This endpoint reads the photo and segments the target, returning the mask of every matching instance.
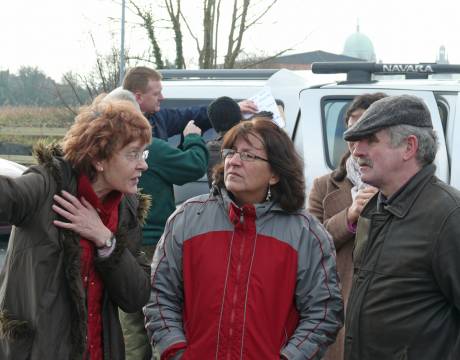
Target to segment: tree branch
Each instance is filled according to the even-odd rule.
[[[267,6],[263,12],[256,17],[256,18],[246,25],[245,30],[246,30],[258,22],[262,17],[266,15],[275,4],[278,0],[273,0],[271,4]]]

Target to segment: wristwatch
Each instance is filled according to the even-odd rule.
[[[113,244],[115,239],[115,235],[112,233],[111,237],[106,240],[105,244],[101,247],[97,248],[100,249],[107,248],[111,248]]]

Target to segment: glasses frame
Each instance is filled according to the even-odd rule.
[[[127,160],[131,161],[135,161],[137,162],[142,161],[140,160],[146,161],[149,155],[149,150],[145,149],[147,150],[139,151],[132,151],[128,153],[124,154],[124,156]]]
[[[269,163],[269,160],[261,157],[259,156],[246,151],[238,151],[234,149],[222,149],[221,152],[222,159],[224,160],[227,158],[231,159],[234,155],[238,154],[239,155],[241,160],[247,162],[254,162],[255,160],[259,160],[264,161]]]

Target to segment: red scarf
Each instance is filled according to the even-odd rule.
[[[103,344],[102,321],[102,304],[104,289],[104,284],[94,265],[94,261],[96,254],[96,249],[93,242],[82,238],[80,240],[80,247],[81,251],[80,255],[81,275],[83,286],[86,292],[87,314],[87,349],[85,358],[93,360],[103,360]],[[97,210],[102,221],[107,228],[114,234],[118,226],[118,209],[122,196],[119,191],[111,191],[102,203],[95,193],[89,179],[85,174],[78,177],[78,186],[77,190],[79,198],[83,197]]]

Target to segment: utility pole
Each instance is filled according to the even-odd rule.
[[[125,28],[125,0],[122,0],[122,5],[121,26],[121,37],[120,54],[120,58],[119,79],[119,87],[120,85],[121,87],[124,76],[125,68],[125,52],[124,48]]]

